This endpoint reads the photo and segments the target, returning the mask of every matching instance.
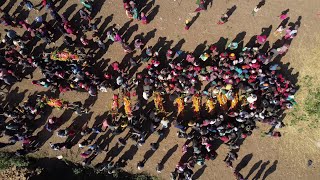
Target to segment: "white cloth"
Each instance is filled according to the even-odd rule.
[[[148,100],[149,96],[149,93],[145,92],[143,92],[143,98],[146,100]]]

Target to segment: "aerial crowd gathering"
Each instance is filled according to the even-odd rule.
[[[177,130],[177,137],[185,139],[182,149],[183,156],[170,175],[171,179],[192,179],[195,165],[203,166],[206,160],[213,160],[217,157],[216,144],[225,144],[230,149],[224,161],[227,167],[231,168],[236,179],[246,179],[232,166],[241,145],[257,126],[257,122],[268,124],[272,127],[266,135],[272,137],[280,137],[281,133],[277,130],[285,125],[280,117],[284,110],[292,108],[295,104],[294,95],[297,89],[281,72],[281,65],[273,60],[285,55],[293,38],[297,35],[299,24],[297,23],[287,28],[283,22],[289,17],[284,11],[279,17],[282,22],[273,34],[281,43],[265,51],[261,49],[268,39],[268,35],[258,34],[250,46],[240,47],[239,42],[231,42],[222,48],[217,44],[212,44],[196,57],[196,53],[179,50],[156,48],[147,44],[143,38],[136,38],[131,42],[127,42],[118,28],[114,27],[100,33],[92,15],[95,10],[95,0],[79,0],[83,7],[79,10],[77,22],[73,22],[56,11],[54,0],[40,0],[38,5],[26,0],[19,0],[19,8],[36,13],[44,9],[51,21],[46,21],[41,15],[36,17],[34,22],[25,21],[26,17],[17,17],[18,12],[12,15],[0,8],[1,27],[6,32],[1,36],[0,53],[0,77],[2,87],[8,88],[28,77],[36,69],[40,69],[43,78],[32,80],[32,84],[43,90],[47,88],[50,93],[38,95],[23,102],[18,105],[14,102],[1,103],[1,135],[8,137],[8,143],[1,143],[2,147],[22,143],[22,147],[16,151],[16,155],[25,155],[36,151],[45,144],[55,151],[63,151],[79,145],[84,166],[91,165],[91,161],[100,153],[107,150],[98,142],[88,138],[94,134],[112,133],[118,135],[129,129],[128,135],[124,138],[117,138],[117,145],[125,147],[129,138],[139,147],[144,146],[147,139],[151,134],[158,134],[160,139],[165,138],[171,126]],[[68,93],[68,91],[86,92],[94,98],[100,93],[114,92],[108,115],[100,124],[90,127],[85,125],[80,128],[71,127],[64,129],[58,128],[69,119],[61,119],[52,114],[46,119],[41,119],[49,108],[55,108],[67,111],[73,111],[79,116],[83,116],[91,111],[80,102],[71,102],[59,98],[59,93]],[[115,42],[122,45],[125,54],[142,53],[138,56],[130,58],[124,62],[113,61],[108,68],[99,72],[95,67],[96,63],[105,59],[97,59],[91,48],[102,52]],[[130,19],[139,22],[144,26],[148,26],[149,20],[139,0],[123,0],[125,15]],[[34,133],[37,128],[34,120],[40,117],[40,121],[46,121],[44,130],[61,138],[61,142],[41,142],[41,134]],[[99,167],[101,171],[112,173],[124,166],[121,162],[111,162],[115,157],[107,158]],[[206,9],[206,0],[199,0],[196,13]],[[150,151],[155,152],[159,146],[159,142],[150,143]],[[222,25],[228,21],[228,14],[224,14],[218,24]],[[154,169],[159,173],[163,170],[164,165],[159,162]],[[137,163],[138,170],[143,169],[146,159]],[[187,20],[185,28],[180,30],[185,31],[192,27]],[[61,37],[63,41],[60,48],[55,42]],[[255,7],[253,14],[258,12],[259,8]],[[140,72],[137,71],[140,66],[145,68]],[[20,34],[13,29],[18,29],[24,34]],[[45,47],[55,45],[55,49]],[[91,32],[90,36],[83,32]],[[101,38],[102,34],[107,38]]]

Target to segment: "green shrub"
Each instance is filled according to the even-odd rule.
[[[81,168],[76,167],[72,169],[74,174],[77,175],[81,174],[83,171],[83,169]]]
[[[137,174],[139,175],[136,175],[134,179],[137,180],[149,180],[149,177],[147,175],[141,174]]]
[[[145,174],[135,174],[133,179],[136,180],[158,180],[158,178],[156,177]]]
[[[16,166],[17,167],[27,167],[30,163],[28,159],[27,158],[15,156],[14,154],[4,152],[0,152],[0,170],[6,169],[10,167]]]

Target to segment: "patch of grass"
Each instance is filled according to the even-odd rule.
[[[266,137],[266,136],[265,132],[260,132],[260,136],[262,137]]]
[[[303,110],[300,105],[297,104],[294,108],[289,114],[292,118],[290,122],[291,127],[292,126],[296,125],[300,122],[304,121],[308,121],[307,115],[303,112]]]
[[[316,88],[315,90],[309,90],[309,93],[305,101],[305,109],[308,114],[308,115],[313,116],[317,119],[320,118],[320,88]]]
[[[313,78],[311,76],[307,75],[306,76],[302,78],[302,83],[304,86],[309,87],[313,84],[312,83]]]
[[[303,128],[299,128],[298,131],[299,133],[303,132],[304,129]]]
[[[24,157],[20,157],[16,156],[13,154],[4,152],[0,152],[0,170],[3,170],[14,166],[19,167],[25,167],[29,166],[30,163],[28,159]]]
[[[306,94],[304,98],[302,99],[302,103],[300,104],[295,105],[294,109],[288,114],[291,116],[291,120],[289,125],[293,126],[298,124],[302,122],[308,122],[307,125],[310,128],[317,128],[319,127],[320,109],[320,88],[313,84],[313,78],[309,76],[306,76],[302,78],[301,83],[302,91]]]

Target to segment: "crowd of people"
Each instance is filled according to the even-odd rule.
[[[180,50],[155,48],[146,44],[143,39],[137,38],[131,43],[125,41],[117,28],[112,28],[106,32],[99,32],[98,28],[90,14],[95,10],[95,1],[80,0],[84,7],[78,12],[80,17],[77,27],[66,17],[59,14],[50,0],[43,0],[36,7],[29,0],[23,0],[20,6],[24,6],[30,11],[38,11],[45,7],[45,12],[51,15],[52,20],[48,22],[39,16],[31,23],[23,19],[19,19],[0,9],[2,26],[6,27],[0,46],[1,59],[0,78],[4,85],[9,87],[30,75],[36,69],[40,69],[44,78],[37,80],[32,80],[32,84],[46,88],[57,94],[73,91],[88,92],[90,96],[109,91],[120,90],[113,96],[112,107],[107,118],[97,126],[92,127],[84,126],[80,129],[71,128],[61,129],[60,125],[69,120],[52,116],[45,120],[40,118],[40,121],[46,121],[45,128],[48,132],[54,132],[65,142],[49,143],[51,149],[57,151],[68,149],[77,144],[82,151],[79,155],[84,159],[83,165],[89,165],[96,156],[105,150],[101,145],[88,137],[89,135],[110,132],[117,135],[129,129],[129,135],[124,138],[119,138],[117,144],[125,147],[129,138],[136,142],[137,147],[144,145],[147,138],[154,133],[158,134],[160,139],[165,137],[171,124],[177,131],[177,137],[187,139],[182,148],[183,156],[171,175],[171,179],[192,179],[193,169],[196,165],[204,166],[206,160],[214,160],[217,155],[217,144],[226,144],[230,150],[224,161],[234,172],[236,179],[243,179],[242,175],[233,168],[233,161],[237,159],[237,153],[244,139],[251,135],[258,122],[268,124],[272,127],[266,134],[271,137],[280,137],[281,133],[276,130],[284,125],[280,114],[294,105],[295,86],[281,74],[281,66],[273,60],[286,54],[293,38],[297,35],[298,25],[286,28],[282,22],[273,35],[281,39],[281,44],[263,52],[262,47],[267,39],[268,35],[259,35],[251,46],[241,47],[238,42],[233,42],[222,48],[217,44],[211,45],[198,56],[196,52],[187,52]],[[22,149],[17,150],[17,155],[23,155],[36,151],[41,145],[39,134],[35,134],[37,117],[42,117],[46,108],[57,108],[73,111],[80,116],[89,112],[80,102],[68,102],[58,98],[40,95],[19,105],[9,103],[3,104],[1,110],[2,136],[9,136],[9,142],[1,145],[12,145],[22,141]],[[94,66],[99,60],[89,51],[92,47],[105,50],[107,45],[113,43],[120,43],[125,53],[142,52],[139,59],[133,57],[126,63],[114,61],[107,69],[100,72]],[[138,20],[146,25],[148,21],[138,1],[123,0],[124,8],[129,18]],[[41,42],[44,48],[54,44],[60,36],[63,40],[62,49],[33,49],[30,45]],[[113,173],[122,165],[108,160],[100,169]],[[157,150],[159,142],[149,144],[152,152]],[[197,11],[204,10],[204,1],[200,0]],[[143,169],[146,158],[137,164],[138,169]],[[130,73],[140,65],[144,67],[142,71]],[[107,42],[102,42],[101,33],[105,33]],[[156,171],[161,172],[163,165],[157,164]],[[137,102],[133,103],[132,96],[138,96]],[[152,98],[153,102],[151,109],[147,104]],[[123,98],[124,109],[119,108]],[[25,32],[20,35],[15,29]],[[90,37],[84,32],[91,32]]]

